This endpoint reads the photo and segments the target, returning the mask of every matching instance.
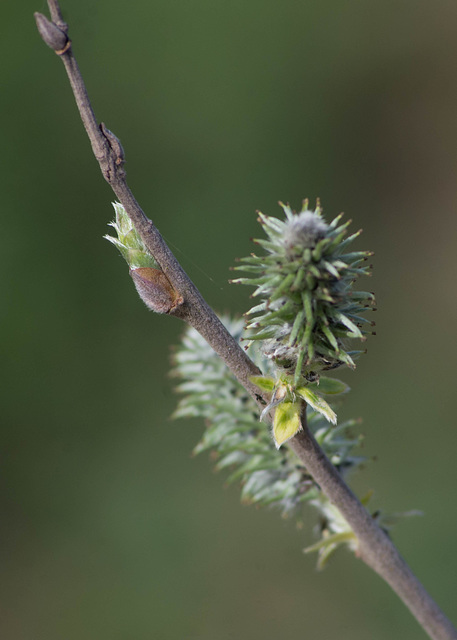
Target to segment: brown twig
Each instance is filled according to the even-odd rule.
[[[43,14],[34,13],[39,32],[46,44],[55,50],[64,64],[81,118],[91,144],[93,152],[100,166],[103,175],[129,216],[148,250],[153,256],[183,301],[172,313],[196,329],[223,360],[241,383],[258,402],[259,399],[258,389],[248,378],[261,372],[256,367],[216,316],[170,250],[153,222],[147,218],[127,184],[124,163],[124,154],[120,140],[102,124],[98,125],[78,66],[72,52],[71,43],[67,35],[68,28],[62,18],[58,1],[48,0],[49,9],[54,22],[50,22]]]
[[[389,537],[378,525],[366,510],[325,455],[306,425],[306,415],[304,411],[301,418],[305,428],[289,441],[291,447],[324,493],[338,509],[350,525],[358,540],[357,555],[387,582],[410,610],[419,623],[433,640],[456,640],[457,631],[408,566]]]
[[[261,373],[228,332],[208,305],[166,244],[153,222],[147,218],[127,185],[124,168],[124,153],[118,138],[102,124],[98,125],[79,69],[72,52],[71,43],[68,37],[68,27],[63,20],[57,0],[48,0],[52,22],[40,13],[35,14],[38,29],[43,39],[61,58],[65,66],[80,115],[103,175],[125,209],[148,250],[155,259],[183,302],[175,307],[170,313],[179,317],[198,331],[222,359],[249,393],[262,405],[268,400],[250,380],[252,376]],[[387,582],[403,601],[433,640],[457,640],[457,631],[429,595],[408,567],[389,538],[371,517],[342,479],[338,472],[326,457],[307,427],[303,413],[303,429],[289,441],[291,447],[313,477],[329,500],[338,508],[351,527],[358,539],[358,555]]]

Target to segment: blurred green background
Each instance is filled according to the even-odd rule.
[[[211,305],[220,311],[243,312],[248,308],[248,290],[226,284],[235,258],[253,250],[249,238],[260,234],[254,210],[279,216],[278,199],[298,208],[303,197],[320,198],[329,219],[343,210],[364,233],[357,247],[376,251],[374,276],[367,286],[378,294],[377,331],[355,373],[344,374],[353,389],[340,417],[363,416],[366,454],[378,459],[353,481],[359,493],[375,488],[374,506],[389,511],[423,509],[425,517],[402,521],[393,534],[398,547],[441,606],[455,620],[457,558],[455,385],[457,281],[457,4],[453,1],[400,0],[395,2],[259,0],[62,1],[63,10],[97,117],[119,136],[126,150],[129,182],[145,211],[155,221]],[[313,540],[314,512],[301,532],[275,512],[240,506],[238,488],[225,489],[207,457],[189,457],[204,427],[200,422],[169,421],[176,399],[168,376],[170,345],[178,342],[182,327],[177,320],[151,314],[137,298],[121,256],[104,240],[113,197],[92,156],[59,59],[38,39],[32,11],[47,11],[43,0],[4,3],[0,28],[1,76],[1,365],[2,378],[1,445],[0,635],[10,640],[113,639],[215,640],[297,638],[353,640],[425,637],[404,606],[381,580],[345,551],[337,554],[325,573],[315,572],[315,557],[301,554]]]

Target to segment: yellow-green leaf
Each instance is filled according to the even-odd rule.
[[[273,430],[276,447],[278,448],[285,442],[295,435],[301,428],[300,415],[300,403],[283,402],[276,407],[273,425]]]
[[[264,391],[271,392],[274,390],[275,382],[273,378],[265,376],[253,376],[249,378],[251,382]]]
[[[327,420],[333,424],[337,424],[337,417],[335,413],[331,408],[327,402],[320,396],[311,390],[307,387],[300,387],[296,389],[297,396],[298,395],[301,397],[316,411],[322,414]]]
[[[349,386],[345,383],[340,380],[321,376],[318,383],[310,383],[309,386],[313,391],[317,391],[322,394],[331,395],[344,393],[349,391]]]

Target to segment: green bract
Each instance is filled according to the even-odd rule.
[[[114,222],[108,224],[114,228],[117,234],[117,238],[107,235],[103,236],[109,241],[118,248],[120,252],[128,264],[130,269],[143,268],[159,268],[158,264],[147,250],[121,203],[112,203],[115,210],[116,217]]]
[[[278,405],[275,411],[273,425],[273,431],[275,443],[278,448],[297,433],[301,429],[300,414],[300,403],[285,401]]]
[[[251,341],[261,339],[265,356],[272,360],[277,367],[293,377],[296,385],[302,380],[315,381],[321,372],[345,365],[354,368],[354,352],[347,349],[347,343],[350,338],[365,340],[366,331],[362,327],[369,322],[360,315],[375,304],[373,293],[352,290],[353,283],[361,275],[368,275],[370,267],[364,263],[372,253],[367,251],[349,251],[349,246],[361,231],[345,237],[350,221],[340,225],[341,215],[328,224],[324,221],[319,203],[314,211],[307,210],[309,201],[305,200],[301,211],[295,214],[289,206],[281,205],[285,214],[285,221],[259,214],[259,220],[268,238],[254,241],[266,251],[262,256],[254,255],[241,259],[242,265],[235,267],[252,275],[232,281],[257,287],[252,295],[263,300],[248,311],[247,338]]]
[[[309,406],[322,415],[330,422],[335,425],[338,417],[323,397],[313,389],[317,388],[315,383],[299,387],[294,385],[291,378],[284,374],[276,380],[269,376],[254,376],[249,379],[263,391],[272,392],[270,403],[265,407],[261,415],[261,419],[273,409],[275,409],[273,424],[273,434],[275,443],[278,448],[297,433],[302,428],[300,417],[302,409],[300,399],[304,400]],[[344,392],[349,388],[344,383],[338,380],[326,378],[321,378],[319,382],[327,394],[336,395]]]

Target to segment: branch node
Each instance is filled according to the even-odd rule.
[[[114,161],[117,166],[122,166],[125,161],[125,154],[122,145],[120,141],[115,134],[108,129],[104,123],[100,123],[99,127],[103,135],[106,139],[108,143],[110,148],[113,152],[114,156]]]
[[[71,47],[71,41],[72,40],[68,39],[66,44],[63,48],[59,50],[55,50],[55,53],[60,56],[66,53]]]

